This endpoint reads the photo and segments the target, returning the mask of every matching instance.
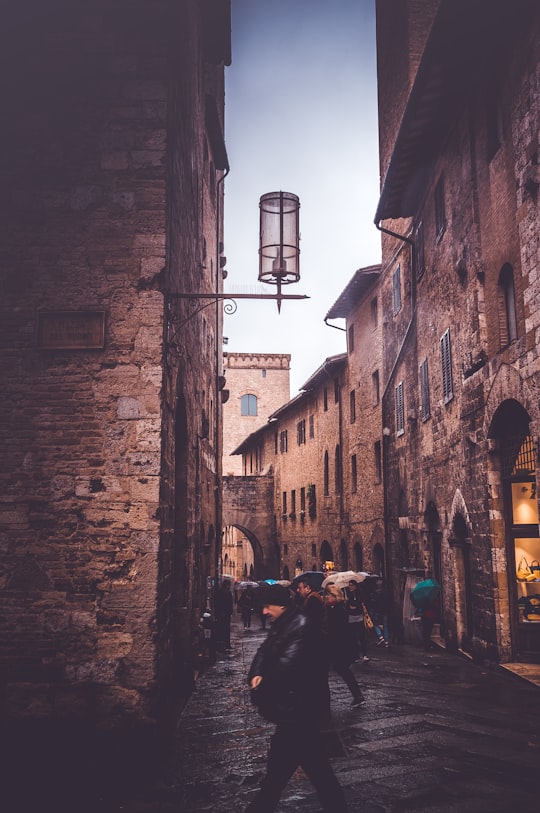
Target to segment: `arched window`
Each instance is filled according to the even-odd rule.
[[[499,331],[500,343],[501,349],[505,347],[517,338],[517,323],[516,314],[513,269],[509,263],[505,263],[503,266],[499,275],[498,286],[498,301]]]
[[[241,397],[241,416],[257,416],[257,397],[252,394],[246,394]]]

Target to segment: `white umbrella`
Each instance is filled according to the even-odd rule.
[[[327,585],[332,583],[342,589],[348,586],[349,581],[354,580],[357,582],[361,582],[372,575],[366,572],[356,572],[349,570],[350,571],[333,572],[326,577],[322,583],[322,588],[325,588]]]

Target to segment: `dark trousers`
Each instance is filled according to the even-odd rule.
[[[350,667],[342,663],[332,663],[331,667],[336,674],[343,679],[355,699],[358,698],[364,698],[359,685]]]
[[[359,621],[361,622],[350,623],[350,628],[358,644],[362,656],[367,656],[367,632],[363,620]]]
[[[272,737],[268,758],[267,771],[257,795],[247,808],[245,813],[273,813],[276,809],[283,791],[294,772],[300,765],[314,786],[324,813],[347,813],[347,807],[343,791],[337,780],[330,764],[321,730],[316,726],[305,723],[296,723],[278,724]]]

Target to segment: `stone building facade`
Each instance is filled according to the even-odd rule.
[[[539,82],[540,10],[537,3],[521,0],[517,4],[445,0],[402,0],[391,5],[377,2],[381,192],[375,221],[382,234],[382,268],[359,270],[326,317],[346,319],[347,355],[328,360],[312,377],[300,395],[272,414],[270,423],[245,440],[236,451],[273,467],[276,575],[292,577],[298,568],[320,568],[330,555],[336,566],[375,570],[386,575],[393,597],[392,630],[396,640],[414,633],[407,617],[409,588],[428,573],[442,584],[440,634],[450,651],[462,650],[476,659],[540,661],[540,539],[538,493],[540,293],[538,223],[540,91]],[[301,492],[316,485],[316,518],[308,524]],[[314,414],[315,442],[298,443],[301,421]]]
[[[4,99],[2,213],[2,446],[0,615],[1,711],[3,718],[51,722],[71,721],[96,730],[153,733],[174,720],[173,709],[191,691],[200,614],[217,561],[217,529],[221,529],[219,400],[221,310],[184,296],[220,291],[223,179],[228,166],[223,136],[224,66],[230,62],[230,10],[227,0],[48,2],[20,1],[4,18],[2,46]]]
[[[291,358],[290,354],[252,353],[239,353],[223,352],[224,373],[229,397],[223,408],[223,474],[227,476],[248,473],[242,471],[241,458],[231,454],[242,440],[266,422],[271,414],[290,399],[290,362]]]
[[[396,606],[401,607],[407,571],[433,574],[442,585],[441,633],[449,649],[460,649],[479,659],[540,660],[540,624],[532,613],[530,599],[540,593],[540,582],[518,580],[521,557],[530,562],[540,558],[537,496],[540,374],[538,361],[539,331],[538,171],[540,10],[537,3],[406,2],[394,4],[377,3],[381,175],[383,182],[375,221],[383,233],[380,299],[385,322],[382,391],[387,512],[386,551]]]

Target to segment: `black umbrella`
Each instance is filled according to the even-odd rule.
[[[292,590],[296,590],[298,586],[298,582],[302,580],[308,580],[314,590],[320,590],[323,582],[327,574],[317,571],[307,571],[300,574],[293,579],[290,586]]]

